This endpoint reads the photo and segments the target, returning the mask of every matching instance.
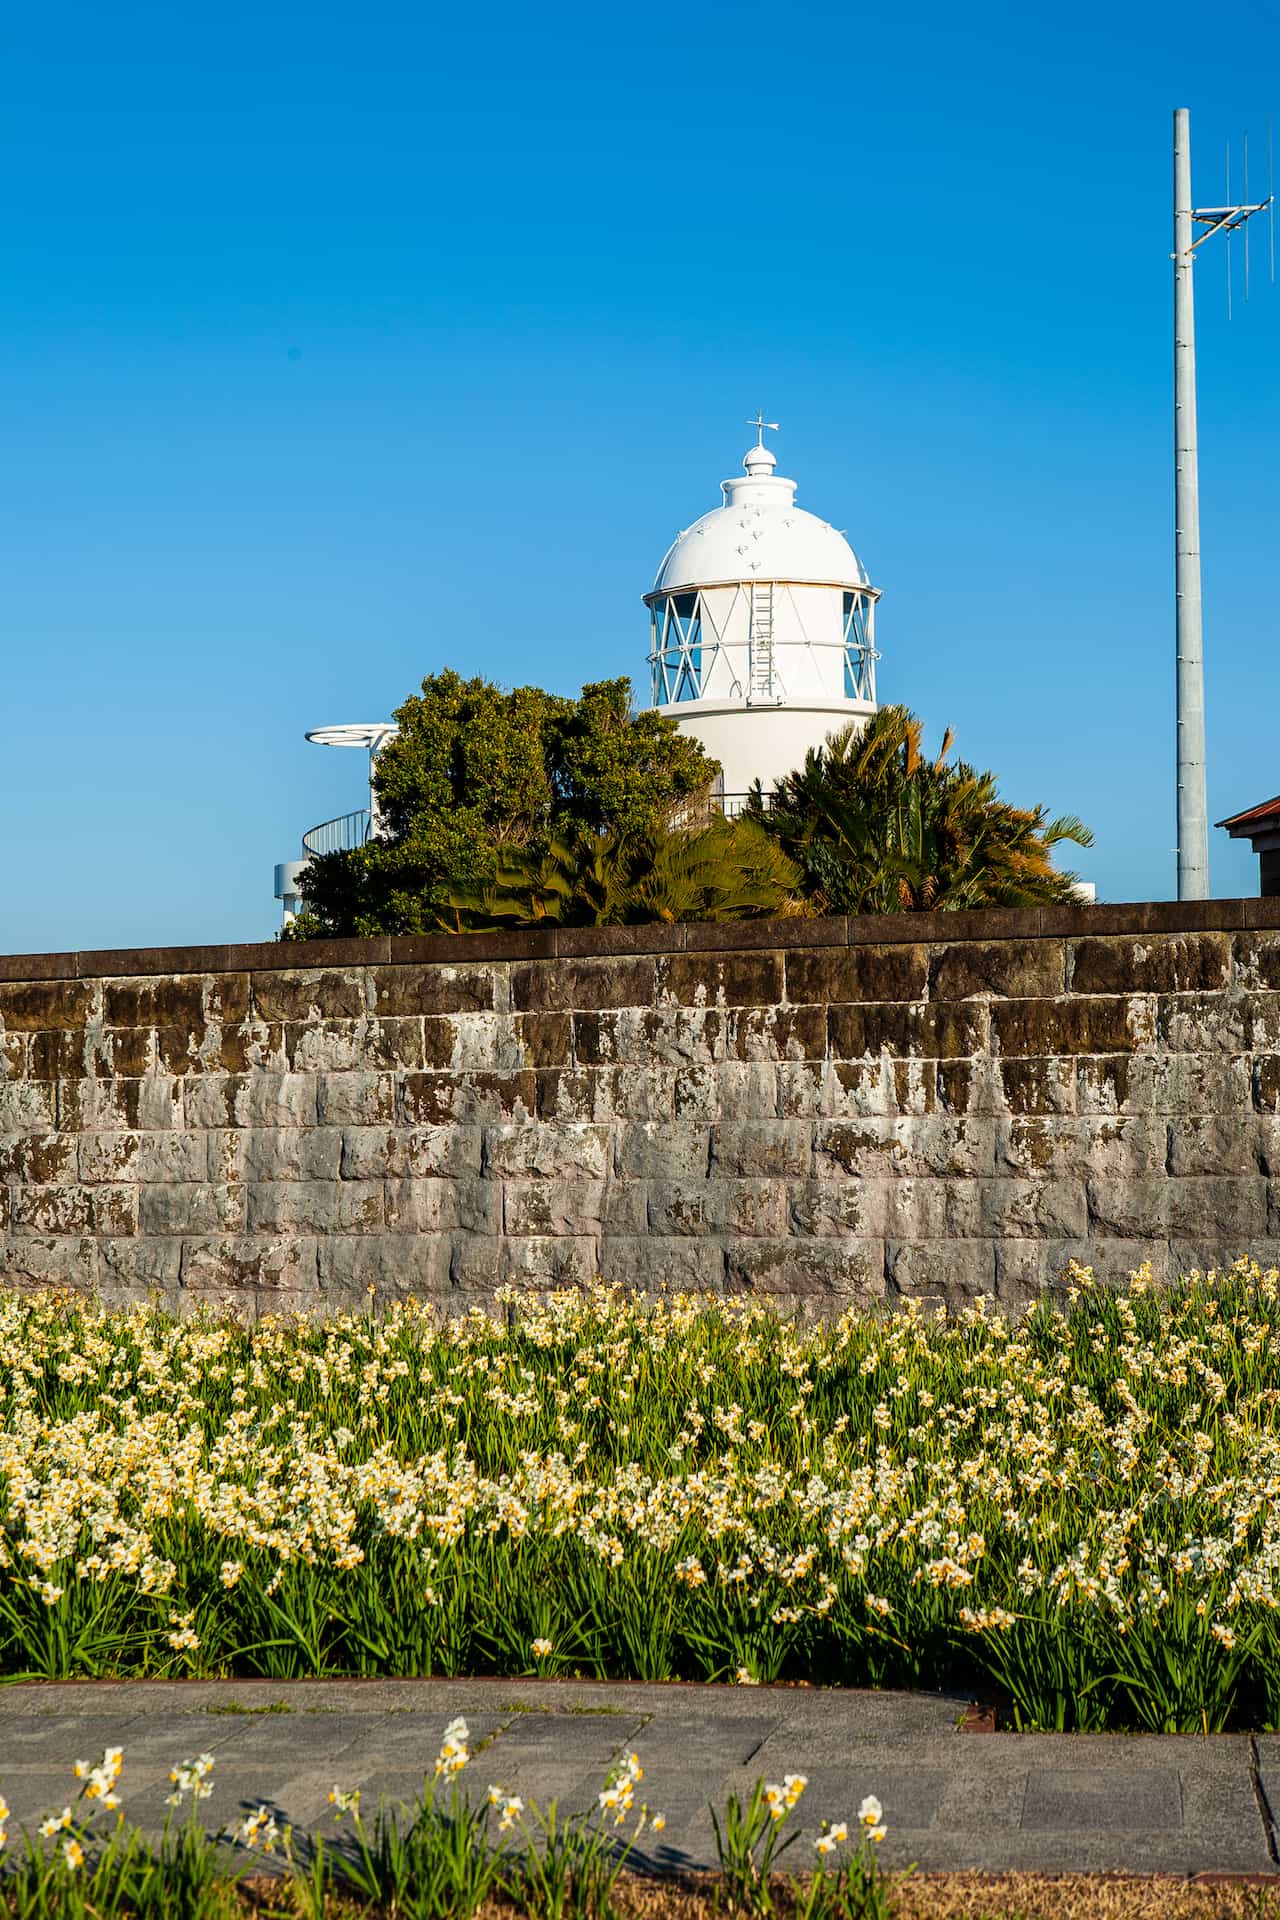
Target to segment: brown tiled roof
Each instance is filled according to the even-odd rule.
[[[1219,827],[1231,830],[1243,828],[1270,820],[1280,821],[1280,795],[1266,802],[1216,823]]]

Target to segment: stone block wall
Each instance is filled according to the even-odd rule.
[[[245,1313],[344,1307],[410,1293],[456,1308],[506,1283],[544,1287],[592,1280],[757,1294],[826,1311],[914,1295],[958,1302],[983,1292],[1016,1307],[1053,1282],[1072,1256],[1113,1277],[1148,1258],[1159,1272],[1248,1253],[1280,1260],[1280,900],[908,917],[0,958],[0,1283],[91,1288],[114,1300],[157,1297],[176,1309],[231,1296]]]

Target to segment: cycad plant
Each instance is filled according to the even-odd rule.
[[[499,853],[494,879],[480,887],[452,889],[440,923],[456,931],[547,922],[568,926],[604,926],[653,922],[724,921],[804,913],[801,872],[778,843],[755,820],[719,820],[694,831],[657,826],[626,833],[585,832],[555,838],[544,851],[512,846]]]
[[[947,764],[953,741],[949,730],[935,759],[922,753],[922,723],[904,706],[883,707],[861,730],[851,727],[832,735],[825,747],[809,753],[802,768],[786,777],[769,800],[757,785],[747,815],[770,834],[800,870],[811,906],[819,912],[864,913],[1018,906],[1064,902],[1072,897],[1074,876],[1053,866],[1053,852],[1062,842],[1091,846],[1091,832],[1073,815],[1050,819],[1045,808],[1019,808],[999,798],[994,775],[959,761]]]

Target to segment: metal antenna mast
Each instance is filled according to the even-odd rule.
[[[1197,209],[1192,202],[1189,111],[1183,107],[1174,111],[1174,360],[1177,714],[1177,823],[1178,899],[1207,899],[1209,888],[1208,832],[1205,757],[1203,648],[1200,549],[1193,266],[1195,251],[1217,232],[1229,236],[1257,213],[1274,209],[1273,193],[1264,202]]]

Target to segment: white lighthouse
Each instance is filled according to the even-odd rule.
[[[796,482],[774,474],[775,456],[762,440],[769,423],[759,416],[757,442],[744,456],[745,475],[722,482],[724,502],[679,535],[662,561],[652,591],[643,597],[651,615],[652,705],[699,741],[723,768],[723,807],[732,814],[757,778],[767,792],[832,732],[876,712],[874,614],[878,593],[842,533],[795,504]]]

